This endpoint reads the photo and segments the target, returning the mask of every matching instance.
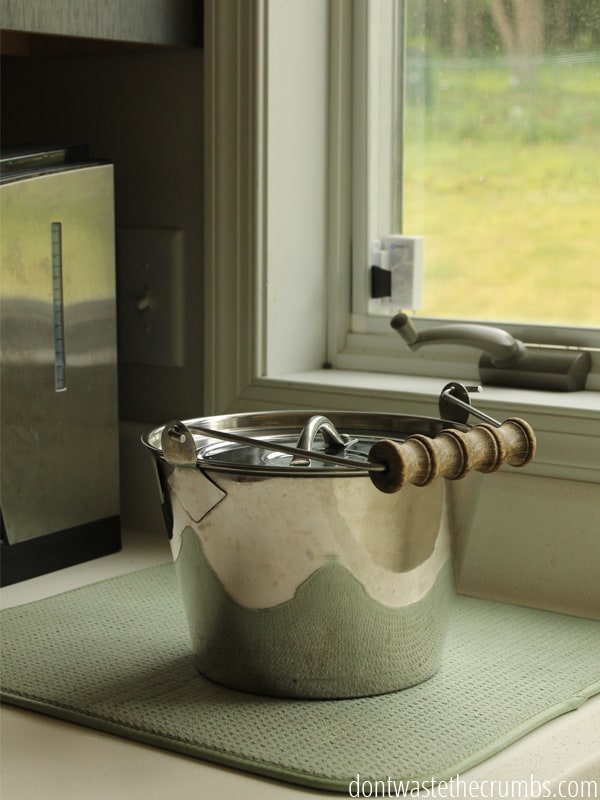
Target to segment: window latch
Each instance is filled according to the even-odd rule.
[[[422,306],[423,266],[423,237],[415,236],[391,235],[372,243],[371,250],[370,281],[371,299],[387,299],[397,307],[409,308],[414,311],[420,310]]]

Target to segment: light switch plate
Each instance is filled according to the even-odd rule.
[[[184,366],[183,234],[181,230],[156,228],[117,228],[117,289],[119,360],[126,363],[165,366]]]

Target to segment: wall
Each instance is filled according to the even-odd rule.
[[[600,516],[600,495],[597,484],[529,475],[526,468],[522,473],[503,472],[492,476],[483,476],[480,482],[478,495],[470,498],[475,501],[465,540],[459,542],[457,565],[457,584],[460,591],[469,595],[541,608],[571,614],[600,619],[600,538],[597,533]],[[462,491],[462,481],[455,484],[456,491]]]

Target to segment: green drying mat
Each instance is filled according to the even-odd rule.
[[[358,772],[362,779],[419,781],[446,780],[479,763],[548,720],[577,707],[600,690],[600,622],[465,597],[457,597],[442,667],[434,678],[409,689],[378,697],[331,701],[286,700],[256,696],[224,688],[200,676],[194,668],[184,616],[171,563],[138,571],[5,611],[0,616],[3,701],[146,743],[273,778],[317,788],[345,792]]]

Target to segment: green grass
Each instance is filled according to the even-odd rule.
[[[427,108],[409,107],[405,121],[406,136],[404,198],[404,231],[425,236],[425,281],[423,314],[431,316],[523,321],[590,326],[600,326],[600,63],[563,67],[552,63],[539,69],[535,82],[530,87],[510,86],[508,71],[499,69],[450,71],[438,68],[433,77],[433,100]]]

